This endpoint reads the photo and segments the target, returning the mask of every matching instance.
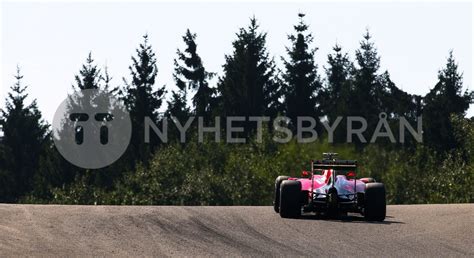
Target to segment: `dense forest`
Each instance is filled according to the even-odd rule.
[[[174,71],[176,90],[170,91],[164,86],[154,83],[160,74],[157,68],[158,56],[146,34],[132,57],[128,73],[119,84],[110,78],[107,67],[98,67],[90,53],[80,71],[71,71],[71,78],[75,78],[74,91],[98,89],[112,94],[123,101],[130,115],[133,129],[130,144],[124,155],[115,163],[105,168],[93,170],[79,168],[71,164],[60,155],[53,142],[51,125],[46,123],[35,101],[27,103],[28,90],[19,67],[0,116],[3,135],[0,144],[0,202],[28,203],[181,205],[270,205],[274,179],[279,175],[299,175],[301,170],[308,169],[310,159],[320,158],[322,152],[329,151],[338,152],[343,158],[359,159],[361,175],[373,177],[386,184],[389,204],[474,202],[474,118],[466,118],[466,111],[474,100],[474,92],[463,89],[463,78],[452,51],[438,54],[447,56],[446,64],[440,64],[437,82],[424,97],[403,92],[391,79],[389,72],[380,70],[380,57],[369,31],[361,35],[360,46],[353,56],[336,43],[325,64],[317,64],[314,59],[318,51],[317,42],[304,19],[304,14],[299,14],[285,44],[288,52],[282,58],[284,66],[278,67],[266,46],[266,34],[259,29],[258,21],[254,18],[237,32],[232,45],[234,50],[225,56],[222,75],[206,70],[198,50],[198,37],[188,29],[182,38],[186,47],[177,50]],[[330,140],[320,124],[316,125],[318,140],[308,143],[300,143],[293,139],[285,144],[271,140],[276,133],[271,121],[279,115],[292,119],[288,129],[295,131],[297,118],[303,116],[321,118],[333,123],[339,117],[358,116],[366,118],[368,122],[364,137],[368,142],[382,112],[387,114],[386,119],[394,132],[398,132],[399,121],[402,117],[414,126],[422,116],[423,142],[419,143],[412,137],[394,143],[382,138],[370,144],[356,137],[355,142],[347,143],[344,119]],[[203,117],[206,125],[213,126],[216,117],[245,116],[268,116],[259,141],[254,121],[240,121],[244,130],[237,135],[248,140],[246,144],[231,144],[213,141],[213,134],[207,134],[203,142],[198,141],[197,122],[193,121],[185,142],[181,142],[178,130],[170,125],[169,142],[163,143],[155,135],[145,144],[143,132],[145,116],[159,123],[166,118],[175,117],[184,122],[190,116]]]

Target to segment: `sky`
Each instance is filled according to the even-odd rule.
[[[28,89],[29,99],[36,98],[46,121],[51,123],[55,110],[71,90],[74,79],[90,51],[99,67],[107,66],[112,79],[112,85],[122,84],[122,78],[130,79],[128,68],[143,35],[149,33],[149,40],[157,54],[158,72],[157,85],[166,85],[169,92],[175,87],[172,75],[174,58],[178,47],[183,49],[182,36],[188,28],[197,35],[198,51],[207,70],[221,74],[226,54],[232,54],[232,43],[239,28],[247,26],[252,15],[257,18],[262,31],[267,33],[267,44],[270,55],[274,57],[278,66],[282,67],[281,56],[286,57],[285,47],[289,45],[287,35],[293,32],[293,25],[299,21],[297,15],[300,11],[306,14],[305,18],[315,39],[313,46],[318,47],[315,60],[322,75],[328,56],[336,42],[353,58],[366,29],[370,30],[381,59],[381,72],[387,70],[398,87],[410,93],[424,95],[436,84],[438,71],[445,66],[448,53],[452,49],[464,77],[464,87],[473,90],[472,75],[473,44],[472,35],[472,4],[468,2],[449,3],[445,2],[287,2],[138,2],[21,2],[3,1],[1,5],[1,76],[0,107],[4,107],[6,94],[13,83],[16,66],[20,66]],[[474,106],[472,104],[467,116],[474,116]]]

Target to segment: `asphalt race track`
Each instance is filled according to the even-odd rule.
[[[474,256],[474,204],[389,206],[387,220],[382,223],[368,223],[359,216],[346,217],[339,220],[328,220],[311,216],[299,219],[281,219],[278,214],[274,213],[272,207],[179,207],[157,206],[83,206],[13,205],[1,204],[0,209],[0,252],[2,256],[23,255],[43,256],[108,255],[135,256],[139,255],[150,256],[365,256],[379,257],[394,256],[400,257],[409,256]]]

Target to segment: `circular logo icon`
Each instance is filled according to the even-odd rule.
[[[57,109],[53,119],[53,139],[56,147],[63,157],[71,163],[79,167],[89,169],[96,169],[105,167],[115,162],[123,155],[129,144],[131,136],[131,121],[128,113],[122,102],[115,98],[109,93],[99,89],[89,89],[76,92],[63,101]]]

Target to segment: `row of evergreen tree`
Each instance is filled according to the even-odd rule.
[[[375,128],[380,112],[387,112],[390,122],[402,116],[413,122],[422,114],[424,142],[439,152],[455,149],[461,142],[455,138],[450,119],[451,114],[464,116],[474,98],[474,93],[463,89],[462,75],[450,51],[446,66],[438,72],[438,82],[426,96],[413,95],[400,90],[391,79],[388,71],[380,71],[380,57],[368,31],[363,36],[353,61],[340,45],[335,45],[324,66],[325,76],[318,74],[318,66],[315,62],[315,55],[318,49],[303,14],[298,14],[299,19],[288,39],[287,56],[283,58],[284,67],[280,70],[268,52],[266,44],[266,33],[260,31],[257,20],[252,18],[249,25],[239,30],[233,43],[233,52],[225,56],[222,75],[218,76],[217,85],[211,85],[212,78],[219,75],[206,70],[197,50],[197,36],[188,30],[183,37],[186,49],[177,51],[174,73],[177,90],[172,91],[164,114],[160,114],[167,93],[165,87],[156,84],[158,72],[156,55],[146,34],[133,57],[129,75],[120,86],[112,85],[107,69],[101,70],[90,55],[75,78],[74,90],[99,89],[112,92],[124,102],[130,113],[133,128],[130,145],[126,153],[116,164],[96,172],[89,183],[109,187],[125,171],[134,170],[139,163],[146,166],[152,154],[162,144],[155,138],[149,144],[144,143],[144,118],[148,117],[155,121],[161,121],[163,117],[176,117],[183,123],[191,115],[204,117],[206,121],[212,121],[214,116],[270,116],[284,115],[295,121],[297,116],[326,117],[331,123],[339,116],[363,116],[369,121],[366,138]],[[79,173],[93,173],[72,166],[59,155],[52,143],[50,126],[44,121],[35,101],[29,104],[25,102],[27,96],[26,87],[22,83],[23,77],[18,69],[15,83],[12,87],[0,118],[4,133],[0,148],[0,201],[14,201],[28,193],[48,199],[48,189],[72,182]],[[245,136],[252,136],[255,124],[247,121],[243,123]],[[346,142],[346,130],[338,130],[334,138],[336,143]],[[187,104],[188,95],[192,100],[192,106]],[[343,120],[338,128],[345,129]],[[358,142],[359,148],[365,146]]]

